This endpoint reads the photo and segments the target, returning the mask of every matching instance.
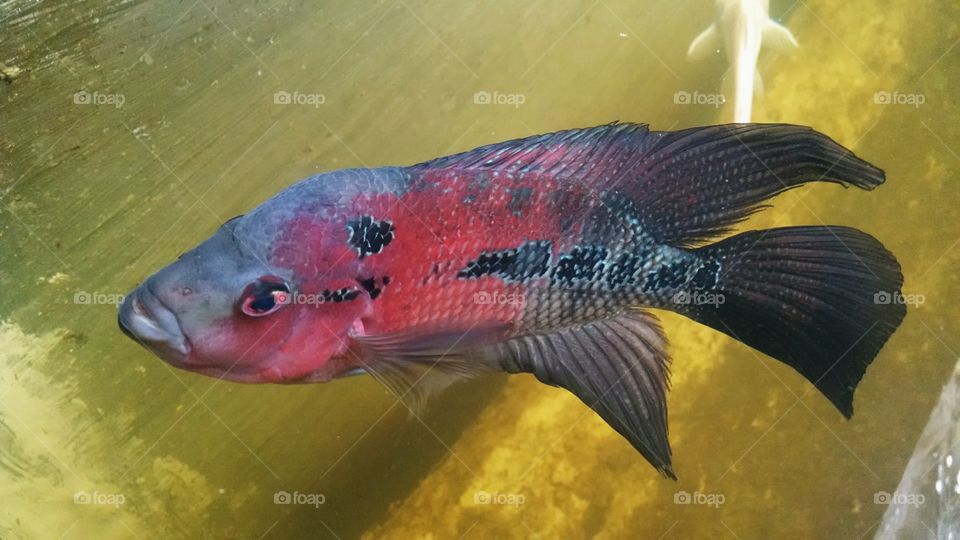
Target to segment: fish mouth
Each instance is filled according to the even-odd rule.
[[[146,287],[139,287],[125,298],[118,311],[118,324],[123,333],[130,337],[161,358],[175,365],[183,365],[190,353],[190,346],[174,313],[168,308]]]

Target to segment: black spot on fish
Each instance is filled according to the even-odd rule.
[[[511,280],[520,281],[542,277],[548,273],[550,259],[553,252],[553,245],[551,241],[546,240],[542,241],[531,241],[523,243],[517,250],[517,256],[514,265],[503,272],[504,277]]]
[[[719,262],[710,260],[703,264],[696,272],[691,282],[692,282],[693,286],[699,289],[713,289],[717,283],[720,267]]]
[[[488,189],[490,184],[490,174],[485,172],[478,172],[470,178],[467,188],[471,191],[480,191]]]
[[[568,285],[580,281],[590,281],[603,273],[608,252],[606,248],[598,246],[576,246],[568,253],[561,254],[557,264],[552,270],[551,277],[553,281]]]
[[[358,282],[363,289],[369,293],[372,299],[376,298],[380,294],[380,290],[377,286],[376,279],[373,277],[363,279],[358,279]]]
[[[373,277],[362,279],[357,277],[357,280],[361,287],[369,294],[371,299],[375,299],[382,293],[383,287],[389,283],[389,277],[385,276],[380,280],[381,285],[378,286],[377,279]]]
[[[376,220],[371,216],[362,216],[349,221],[346,226],[349,233],[348,242],[357,252],[361,259],[367,255],[379,253],[395,238],[395,228],[390,220]]]
[[[500,273],[515,263],[517,258],[517,249],[511,249],[502,251],[483,253],[476,259],[468,263],[466,267],[458,272],[457,278],[475,278],[492,274]]]
[[[623,285],[632,285],[636,283],[638,271],[642,262],[640,257],[631,253],[622,253],[618,260],[608,268],[608,272],[606,277],[608,285],[613,288]]]
[[[552,252],[552,241],[528,241],[516,248],[491,252],[484,252],[476,259],[470,262],[457,274],[457,278],[477,278],[488,275],[498,276],[510,281],[521,281],[541,277],[547,273]]]
[[[529,203],[533,193],[533,189],[528,187],[514,188],[510,193],[510,198],[507,207],[515,216],[520,217],[528,204]]]
[[[324,290],[321,294],[324,302],[331,302],[335,303],[353,300],[361,293],[357,288],[342,288],[334,291]]]
[[[678,261],[673,263],[664,264],[646,276],[646,278],[641,288],[645,292],[677,288],[685,283],[687,279],[687,264],[683,261]]]

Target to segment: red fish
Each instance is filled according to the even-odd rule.
[[[320,382],[360,372],[373,374],[406,401],[417,402],[435,375],[454,380],[492,371],[531,373],[544,383],[568,389],[599,414],[663,474],[673,477],[665,401],[669,359],[666,340],[650,308],[670,309],[716,329],[794,368],[816,386],[846,417],[852,416],[853,393],[865,370],[904,317],[904,305],[881,298],[898,298],[903,277],[896,259],[873,237],[854,229],[835,226],[788,227],[744,232],[718,240],[775,194],[816,180],[871,190],[884,181],[884,173],[813,129],[791,125],[735,124],[659,133],[637,124],[614,124],[513,140],[412,166],[332,171],[303,180],[240,217],[228,221],[212,237],[149,278],[127,297],[118,314],[123,331],[176,367],[212,376],[250,383]]]

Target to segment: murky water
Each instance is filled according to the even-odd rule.
[[[725,65],[721,60],[692,65],[683,58],[689,41],[711,21],[710,2],[627,1],[513,2],[252,2],[35,2],[0,1],[0,288],[0,538],[323,537],[533,537],[672,538],[861,537],[873,535],[886,507],[876,494],[893,491],[960,350],[956,329],[960,286],[953,270],[960,259],[960,128],[957,121],[960,8],[943,2],[776,2],[772,9],[797,36],[799,50],[760,58],[766,89],[755,108],[755,120],[812,124],[887,171],[888,183],[871,194],[815,185],[782,196],[746,226],[833,223],[859,227],[882,239],[903,263],[906,293],[920,300],[872,366],[858,392],[854,420],[846,422],[793,371],[685,318],[663,314],[674,357],[669,417],[678,483],[661,479],[625,442],[570,395],[521,376],[462,384],[415,420],[369,377],[307,387],[241,386],[174,371],[126,339],[116,328],[116,299],[148,274],[209,235],[219,224],[310,173],[344,167],[406,164],[508,138],[621,119],[668,129],[721,122],[729,111],[706,104],[675,104],[676,92],[717,94]],[[493,104],[476,103],[477,92],[491,92]]]

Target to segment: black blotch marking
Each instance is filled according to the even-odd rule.
[[[591,281],[604,272],[606,258],[609,252],[606,248],[598,246],[574,246],[570,252],[561,255],[551,274],[552,281],[567,284],[579,281]]]
[[[613,288],[623,285],[632,285],[636,283],[637,279],[637,272],[640,267],[641,261],[640,257],[631,253],[623,253],[614,264],[610,266],[606,277],[608,285]]]
[[[371,299],[375,299],[382,293],[383,289],[389,282],[390,278],[387,276],[383,276],[380,281],[380,285],[378,285],[376,277],[365,278],[356,278],[361,287],[369,294]]]
[[[492,252],[484,252],[476,259],[470,262],[457,274],[457,278],[477,278],[488,275],[498,276],[507,280],[520,281],[541,277],[547,273],[552,252],[552,241],[528,241],[516,248]]]
[[[665,289],[673,289],[683,285],[686,281],[687,270],[688,266],[683,260],[669,264],[665,264],[654,271],[647,275],[642,287],[643,292],[655,291]]]
[[[324,302],[331,302],[335,303],[353,300],[361,293],[357,288],[342,288],[334,291],[324,290],[321,294]]]
[[[478,172],[472,176],[468,183],[467,187],[469,191],[482,191],[488,189],[490,184],[490,174],[485,172]]]
[[[349,233],[348,242],[357,252],[361,259],[367,255],[379,253],[395,238],[395,228],[390,220],[377,220],[370,216],[362,216],[349,221],[346,226]]]
[[[476,278],[481,276],[501,273],[507,268],[515,264],[517,259],[517,249],[510,249],[496,252],[481,253],[478,258],[468,263],[466,267],[458,272],[457,278]]]
[[[572,209],[581,207],[580,201],[576,199],[576,195],[567,192],[563,190],[556,190],[548,196],[547,204],[558,214],[558,226],[560,237],[566,236],[576,225],[582,221]]]
[[[377,285],[376,279],[373,277],[363,279],[358,279],[358,282],[363,289],[370,295],[371,299],[375,299],[380,294],[381,290]]]
[[[696,272],[691,282],[698,289],[712,289],[716,286],[720,267],[719,262],[711,260],[703,264]]]
[[[533,189],[528,187],[512,189],[507,207],[515,216],[520,217],[525,209],[528,205],[533,194]]]
[[[550,259],[553,252],[553,244],[550,240],[524,242],[517,250],[517,258],[515,264],[503,272],[504,277],[512,280],[521,281],[542,277],[548,273]]]

